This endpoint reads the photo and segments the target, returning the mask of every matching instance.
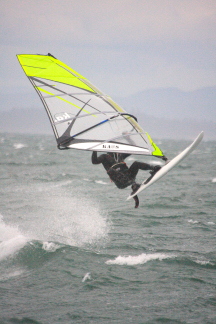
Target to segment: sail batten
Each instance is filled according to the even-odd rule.
[[[49,117],[59,148],[73,148],[82,150],[99,151],[107,151],[123,153],[153,155],[163,158],[163,154],[159,147],[155,144],[148,133],[144,132],[134,116],[128,113],[114,102],[110,96],[104,94],[98,89],[87,79],[77,72],[50,54],[46,55],[20,54],[17,57],[26,75],[29,79],[42,101]]]

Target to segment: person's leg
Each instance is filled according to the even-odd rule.
[[[151,176],[147,179],[146,183],[153,177],[156,172],[160,170],[161,167],[158,165],[151,165],[149,164],[136,161],[131,165],[131,166],[129,169],[130,174],[134,179],[134,181],[139,170],[150,170]],[[135,182],[133,182],[135,183],[131,186],[132,190],[131,194],[134,194],[139,188],[140,186],[141,185]],[[135,208],[138,208],[139,204],[139,200],[137,195],[136,194],[133,198],[135,201]]]
[[[130,166],[129,171],[132,177],[135,178],[139,170],[153,170],[154,168],[154,166],[152,166],[149,164],[141,162],[136,161]]]

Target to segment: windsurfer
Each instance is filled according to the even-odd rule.
[[[135,181],[136,176],[139,170],[150,170],[151,177],[149,179],[153,177],[157,171],[161,168],[159,165],[151,165],[146,163],[135,161],[129,168],[124,161],[131,154],[112,153],[110,152],[105,154],[101,154],[98,158],[96,150],[92,154],[92,164],[98,164],[102,163],[110,178],[115,184],[119,189],[123,189],[131,185],[132,193],[136,192],[140,186]],[[136,209],[139,205],[139,200],[137,195],[134,196],[135,204]]]

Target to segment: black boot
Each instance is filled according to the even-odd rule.
[[[132,190],[131,194],[132,196],[135,192],[136,193],[136,191],[140,188],[140,184],[135,183],[131,186]],[[139,204],[139,199],[137,195],[135,195],[133,198],[135,202],[135,208],[138,208]]]
[[[137,195],[136,194],[133,198],[135,201],[135,208],[138,208],[139,206],[139,199]]]
[[[145,181],[145,184],[147,184],[154,176],[161,168],[161,166],[157,165],[152,167],[152,171],[150,171],[151,176]]]
[[[152,171],[150,171],[150,173],[153,177],[161,168],[161,166],[157,165],[155,167],[154,165]]]

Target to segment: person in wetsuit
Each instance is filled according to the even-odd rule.
[[[130,154],[115,153],[111,153],[101,154],[98,158],[96,150],[92,154],[92,164],[98,164],[102,163],[110,178],[115,184],[119,189],[123,189],[131,185],[132,190],[132,194],[136,192],[140,186],[140,185],[135,182],[136,176],[139,170],[151,170],[151,178],[161,167],[158,165],[151,165],[146,163],[135,161],[129,168],[124,161]],[[137,195],[133,197],[135,201],[135,208],[139,207],[139,200]]]

